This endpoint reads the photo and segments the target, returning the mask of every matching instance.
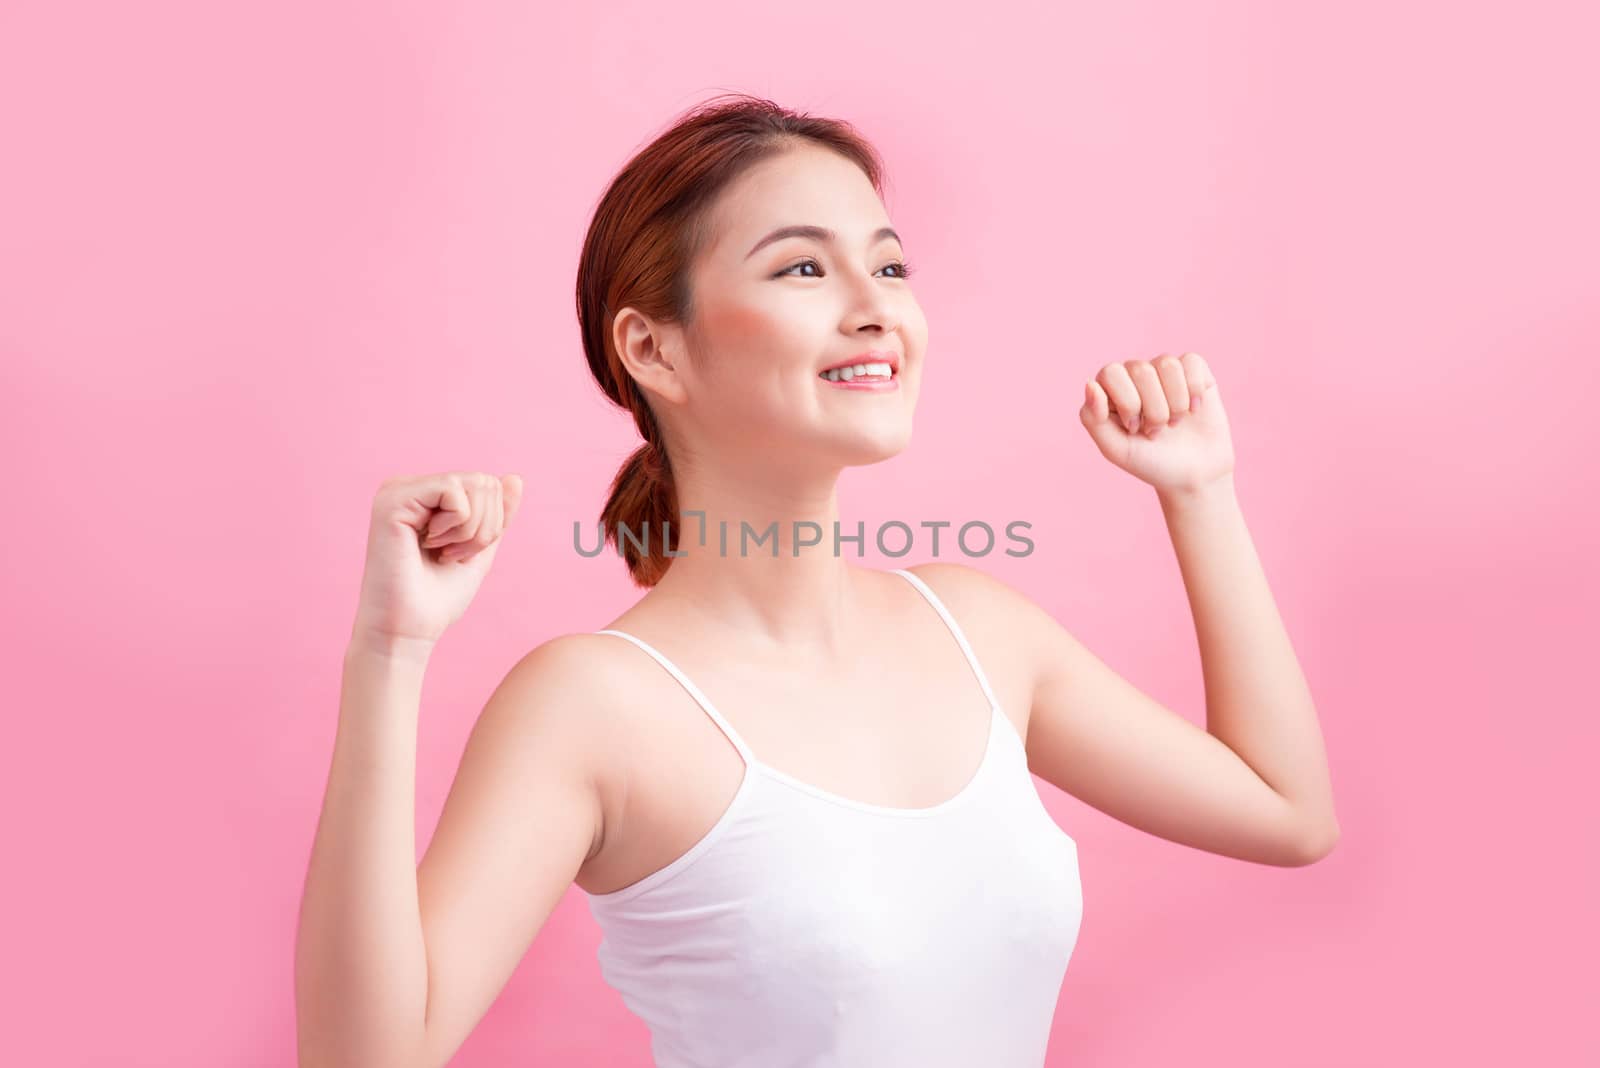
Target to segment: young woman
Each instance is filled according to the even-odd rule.
[[[473,598],[523,497],[522,479],[464,472],[388,480],[375,497],[360,604],[348,649],[335,753],[302,904],[296,968],[301,1065],[443,1065],[477,1024],[571,884],[582,889],[602,930],[602,974],[649,1026],[659,1066],[1039,1066],[1083,911],[1077,847],[1042,807],[1031,772],[1128,824],[1179,843],[1260,863],[1300,866],[1326,855],[1339,835],[1316,713],[1232,493],[1233,449],[1216,382],[1198,354],[1108,363],[1086,384],[1080,422],[1107,460],[1154,487],[1173,537],[1203,656],[1208,728],[1198,728],[1119,677],[1024,595],[964,562],[875,570],[846,562],[857,528],[839,518],[835,484],[845,467],[889,460],[908,444],[929,334],[883,201],[877,155],[849,126],[740,96],[694,109],[625,166],[596,209],[578,270],[577,309],[590,367],[608,398],[631,411],[644,442],[617,475],[601,519],[645,596],[606,627],[547,640],[510,669],[477,720],[429,849],[414,869],[414,740],[422,676],[435,642]]]

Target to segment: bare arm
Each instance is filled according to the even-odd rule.
[[[621,743],[606,731],[611,722],[601,700],[609,660],[607,638],[576,634],[547,641],[514,666],[489,701],[471,733],[433,836],[416,874],[429,962],[424,1068],[444,1066],[497,998],[540,930],[573,883],[586,860],[598,853],[606,833],[600,777]]]
[[[1040,606],[1014,588],[969,565],[941,561],[913,569],[968,619],[984,623],[996,642],[1015,650],[1028,675],[1032,692],[1026,746],[1031,771],[1069,794],[1129,825],[1162,838],[1218,854],[1272,865],[1299,866],[1315,862],[1331,850],[1339,835],[1330,797],[1317,793],[1317,783],[1327,783],[1315,718],[1309,707],[1293,716],[1267,716],[1284,708],[1275,698],[1293,699],[1294,694],[1255,693],[1265,730],[1284,732],[1243,739],[1213,725],[1229,721],[1218,702],[1242,699],[1216,683],[1230,654],[1213,645],[1206,653],[1208,731],[1158,702],[1109,667]],[[1192,526],[1178,532],[1181,553],[1204,553],[1191,539],[1206,535]],[[1241,655],[1266,646],[1247,634],[1232,641]],[[1200,579],[1196,599],[1224,593],[1215,583]],[[1215,620],[1197,625],[1214,640]]]
[[[1228,746],[1304,820],[1320,850],[1331,849],[1339,835],[1329,768],[1313,698],[1271,592],[1230,478],[1200,491],[1159,495],[1188,596],[1201,655],[1208,732]]]
[[[346,653],[338,728],[329,778],[302,899],[294,969],[300,1068],[377,1065],[428,1068],[446,1063],[492,1002],[601,836],[600,810],[590,771],[593,748],[581,730],[583,705],[562,639],[546,643],[516,664],[496,690],[475,725],[429,850],[419,867],[416,862],[415,815],[416,730],[427,649],[353,640]]]
[[[427,961],[417,898],[414,822],[416,737],[421,688],[429,651],[426,647],[362,642],[355,637],[345,652],[339,718],[329,777],[303,892],[296,946],[295,986],[300,1065],[411,1064],[422,1047],[427,988]]]

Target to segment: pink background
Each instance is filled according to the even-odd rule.
[[[416,815],[421,856],[481,702],[519,655],[555,633],[599,627],[636,595],[615,557],[576,558],[570,524],[594,521],[608,479],[637,437],[588,380],[572,308],[576,257],[590,211],[612,173],[680,110],[725,89],[855,121],[887,157],[890,215],[905,238],[932,333],[917,436],[903,458],[845,476],[846,517],[1033,522],[1034,555],[970,561],[1024,588],[1129,679],[1199,723],[1205,710],[1184,588],[1152,492],[1103,461],[1076,419],[1084,381],[1109,360],[1201,351],[1227,391],[1244,512],[1315,694],[1333,765],[1344,839],[1328,861],[1298,871],[1240,863],[1143,835],[1040,782],[1047,807],[1080,843],[1087,914],[1056,1013],[1050,1065],[1595,1064],[1596,938],[1595,729],[1597,304],[1596,20],[1577,5],[1348,4],[1317,10],[1264,3],[950,6],[614,3],[576,15],[536,4],[84,4],[56,1],[0,9],[0,445],[5,463],[6,869],[3,1061],[48,1065],[280,1066],[293,1063],[292,953],[297,907],[335,729],[341,652],[354,610],[370,495],[386,475],[466,468],[524,474],[530,503],[469,615],[440,644],[423,697]],[[647,1033],[598,977],[596,928],[573,888],[454,1064],[647,1063]]]

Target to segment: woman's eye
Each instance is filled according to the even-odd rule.
[[[892,261],[882,269],[887,270],[892,268],[898,272],[890,277],[904,280],[910,277],[912,272],[910,265],[902,261]],[[812,259],[805,259],[778,272],[775,277],[783,277],[800,268],[808,266],[821,270],[820,264]],[[813,273],[812,275],[795,275],[795,277],[821,277]]]
[[[814,267],[820,270],[820,265],[813,260],[808,259],[799,262],[778,272],[777,277],[781,277],[789,274],[799,268],[810,266]],[[815,274],[809,277],[816,277]]]

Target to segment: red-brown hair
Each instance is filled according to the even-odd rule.
[[[812,116],[745,94],[724,94],[692,107],[630,160],[614,178],[596,207],[582,250],[576,284],[577,315],[590,370],[609,400],[631,412],[644,443],[630,455],[613,480],[600,517],[605,536],[623,555],[635,584],[653,587],[671,562],[661,538],[665,523],[670,523],[670,548],[676,551],[682,528],[672,470],[662,433],[644,395],[620,361],[611,335],[615,311],[630,306],[660,322],[688,323],[694,310],[688,270],[709,238],[707,223],[710,205],[728,184],[753,165],[804,141],[824,146],[859,165],[882,197],[882,162],[876,150],[847,122]],[[618,526],[625,526],[631,536],[621,537]],[[646,552],[636,542],[647,541]]]

